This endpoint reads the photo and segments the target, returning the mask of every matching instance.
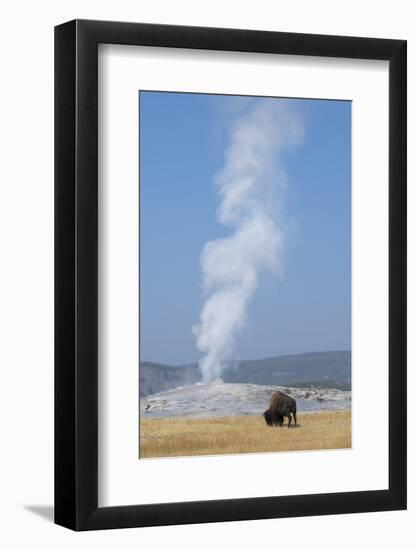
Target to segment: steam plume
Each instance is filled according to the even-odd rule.
[[[247,306],[257,287],[259,274],[266,270],[278,272],[282,266],[285,231],[282,209],[282,200],[286,187],[286,176],[281,165],[282,150],[302,142],[303,129],[300,117],[290,107],[287,100],[263,99],[252,103],[250,109],[235,120],[230,129],[229,142],[225,152],[224,166],[215,178],[220,202],[217,214],[218,220],[222,225],[232,228],[231,236],[207,242],[202,251],[201,262],[206,299],[200,315],[200,322],[193,327],[197,347],[204,355],[199,363],[203,381],[207,383],[221,376],[222,370],[232,357],[236,335],[245,326]]]

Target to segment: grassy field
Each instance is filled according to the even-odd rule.
[[[140,427],[140,458],[248,453],[351,448],[351,411],[320,411],[320,412],[297,415],[298,427],[288,429],[286,425],[282,427],[268,427],[261,416],[226,417],[218,418],[164,418],[142,419]]]

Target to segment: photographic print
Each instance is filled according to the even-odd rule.
[[[407,44],[404,40],[107,21],[73,20],[55,27],[55,401],[55,523],[77,531],[404,510],[407,506],[406,297],[407,235]],[[366,418],[370,410],[376,419],[370,432]],[[352,425],[351,410],[361,421]],[[291,472],[287,477],[274,474],[280,470]],[[257,475],[244,477],[250,467]]]
[[[139,458],[347,449],[351,447],[351,106],[348,100],[236,96],[196,93],[139,91],[140,214],[140,283]]]

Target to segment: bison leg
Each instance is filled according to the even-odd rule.
[[[290,412],[288,415],[288,428],[290,428],[292,417]]]
[[[294,425],[296,426],[297,425],[296,412],[293,412]]]

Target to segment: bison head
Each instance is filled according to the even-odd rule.
[[[273,416],[270,410],[266,410],[263,414],[263,416],[267,425],[269,426],[273,426]]]

